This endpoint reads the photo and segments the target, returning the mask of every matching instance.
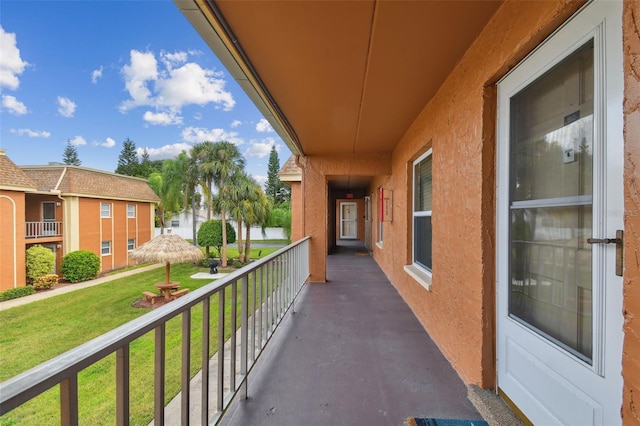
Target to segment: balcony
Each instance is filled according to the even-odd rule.
[[[29,239],[40,238],[54,237],[58,237],[62,236],[62,222],[25,222],[25,238]]]
[[[91,341],[0,384],[0,415],[7,412],[54,386],[60,389],[60,424],[78,425],[78,372],[108,355],[116,353],[114,424],[129,425],[129,377],[134,375],[129,361],[132,341],[151,330],[155,333],[155,372],[153,424],[293,425],[298,424],[402,424],[408,417],[481,418],[467,397],[467,389],[378,266],[358,245],[342,246],[326,260],[328,283],[304,284],[309,274],[309,242],[306,238]],[[168,337],[165,325],[173,317],[182,317],[182,391],[165,408],[164,403],[165,350]],[[191,311],[196,305],[202,308],[202,328],[202,353],[194,355],[190,349]],[[215,302],[227,309],[218,309],[218,346],[226,349],[216,354],[208,354],[211,319],[208,313]],[[202,371],[189,378],[189,364],[198,362]],[[224,343],[225,323],[236,332]]]

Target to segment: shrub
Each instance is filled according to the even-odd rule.
[[[20,287],[14,288],[1,292],[0,293],[0,301],[11,300],[9,299],[14,299],[30,295],[35,293],[34,287],[30,286],[26,286],[24,287]]]
[[[58,276],[55,274],[47,274],[36,278],[33,282],[33,287],[36,289],[48,289],[58,284]]]
[[[52,272],[55,262],[55,254],[50,250],[40,245],[35,245],[26,250],[26,255],[27,283],[31,284],[37,278]]]
[[[100,258],[93,252],[86,250],[80,250],[71,252],[64,256],[62,260],[61,271],[64,277],[68,280],[75,283],[92,279],[97,275],[100,269]]]
[[[201,224],[197,234],[197,242],[199,246],[206,247],[208,252],[208,247],[215,247],[220,254],[223,243],[222,245],[222,221],[218,220],[210,220]],[[226,225],[227,235],[227,245],[236,242],[236,232],[232,225],[227,220]]]

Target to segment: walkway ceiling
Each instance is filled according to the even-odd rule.
[[[444,1],[363,0],[353,1],[279,1],[269,0],[253,1],[173,0],[249,95],[294,153],[305,155],[356,155],[366,153],[390,153],[408,128],[500,5],[501,1],[470,0]]]

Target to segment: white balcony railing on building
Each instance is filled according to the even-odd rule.
[[[62,235],[62,222],[25,222],[25,238],[32,238],[53,237]]]
[[[153,425],[165,425],[164,397],[166,341],[172,337],[166,334],[168,320],[182,315],[181,363],[180,424],[190,424],[190,403],[194,393],[190,388],[191,340],[191,312],[194,307],[202,305],[201,370],[201,386],[197,396],[200,400],[199,422],[203,425],[217,423],[237,393],[247,397],[247,377],[279,323],[290,308],[309,276],[309,236],[282,249],[90,341],[0,384],[0,416],[6,413],[59,384],[61,425],[78,425],[78,373],[109,355],[116,353],[116,368],[115,372],[116,392],[113,423],[128,426],[130,409],[130,380],[135,374],[130,365],[130,353],[133,341],[151,330],[155,332],[154,395]],[[218,308],[217,355],[210,354],[211,302],[217,298]],[[227,345],[224,340],[225,332],[233,331]],[[225,295],[226,288],[231,288],[230,302]],[[213,359],[217,362],[217,368],[209,368]],[[225,322],[230,323],[229,329],[225,330]],[[224,311],[231,311],[227,318]],[[210,387],[209,382],[217,384]]]

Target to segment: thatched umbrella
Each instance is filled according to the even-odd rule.
[[[165,283],[170,284],[170,263],[193,262],[200,260],[203,256],[202,252],[196,247],[192,245],[178,235],[169,233],[160,235],[147,242],[130,252],[131,258],[143,263],[154,262],[163,262],[166,266]]]

